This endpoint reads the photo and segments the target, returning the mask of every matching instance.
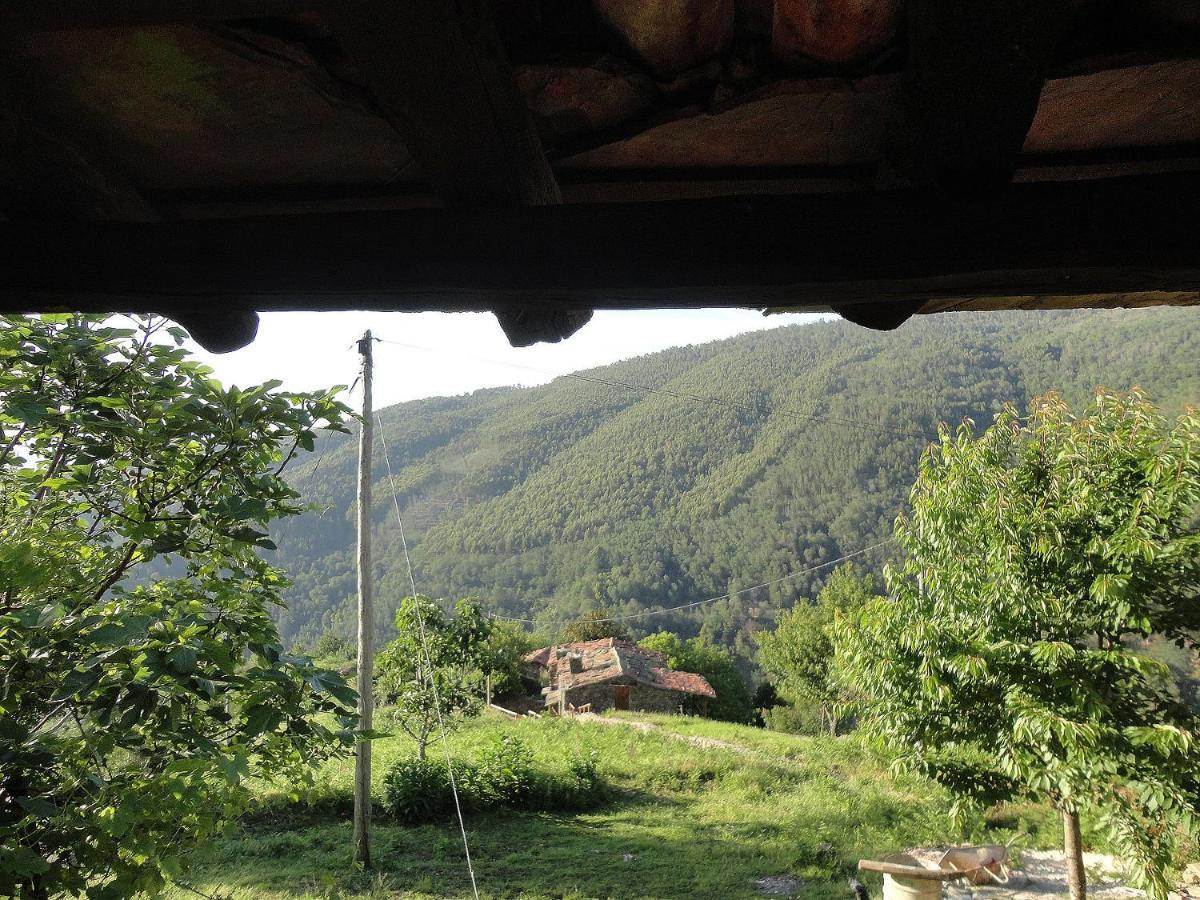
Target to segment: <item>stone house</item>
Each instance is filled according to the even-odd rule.
[[[715,698],[716,693],[704,677],[694,673],[670,670],[665,655],[613,637],[598,640],[546,647],[528,654],[524,659],[527,672],[538,675],[545,685],[542,691],[545,706],[549,708],[590,706],[592,712],[613,708],[639,711],[703,713],[709,699]]]

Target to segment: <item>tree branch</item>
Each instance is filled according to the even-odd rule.
[[[130,568],[130,564],[138,546],[136,542],[130,541],[120,562],[114,570],[104,581],[93,596],[92,603],[98,603],[102,598],[105,592],[113,586],[126,572]]]

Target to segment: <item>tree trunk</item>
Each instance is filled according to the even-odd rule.
[[[836,737],[839,720],[835,712],[832,708],[822,704],[820,707],[821,713],[822,725],[831,737]]]
[[[1078,812],[1062,809],[1064,832],[1064,850],[1070,900],[1086,900],[1086,876],[1083,863],[1079,817]]]

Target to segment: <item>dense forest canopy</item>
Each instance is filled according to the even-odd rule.
[[[1190,309],[922,316],[892,333],[875,333],[841,321],[789,327],[627,360],[589,373],[603,379],[641,385],[659,393],[563,377],[536,388],[493,389],[402,404],[381,411],[420,591],[434,597],[478,596],[486,609],[554,625],[599,605],[625,614],[690,602],[777,579],[888,538],[915,475],[918,458],[939,423],[970,417],[983,429],[1007,401],[1021,408],[1034,396],[1056,389],[1072,404],[1083,405],[1098,384],[1118,390],[1139,384],[1169,414],[1200,398],[1200,318]],[[355,441],[336,434],[291,473],[291,482],[316,508],[273,528],[277,563],[296,579],[279,624],[284,639],[307,645],[325,631],[352,634]],[[817,590],[830,568],[683,613],[630,622],[637,635],[663,630],[706,635],[750,659],[753,631],[772,626],[776,611]],[[407,592],[382,457],[376,460],[375,532],[382,639],[390,636],[395,607]],[[855,560],[859,570],[873,570],[884,562],[888,547]],[[377,354],[377,379],[389,378],[388,354],[406,351],[382,346]]]

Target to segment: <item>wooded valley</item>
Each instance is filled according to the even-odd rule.
[[[555,626],[599,605],[625,614],[691,602],[777,579],[886,539],[907,498],[919,456],[940,425],[971,417],[982,431],[1006,402],[1020,406],[1052,388],[1082,407],[1099,383],[1116,390],[1139,384],[1168,415],[1200,396],[1200,322],[1189,310],[1149,309],[1136,311],[1031,312],[921,318],[885,335],[842,322],[794,326],[633,359],[537,387],[488,390],[405,403],[381,412],[420,590],[434,597],[477,596],[487,610]],[[279,624],[283,641],[309,647],[323,632],[352,635],[354,437],[333,433],[289,471],[289,480],[314,509],[273,525],[274,561],[294,579]],[[686,635],[703,632],[750,661],[753,637],[798,597],[813,596],[829,569],[693,610],[630,623],[636,635],[667,629]],[[383,460],[376,458],[375,518],[381,638],[389,637],[395,607],[407,591],[400,580],[399,544]],[[380,344],[377,379],[388,379],[388,356],[416,351]],[[878,569],[887,556],[883,549],[855,560],[861,570]]]

